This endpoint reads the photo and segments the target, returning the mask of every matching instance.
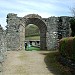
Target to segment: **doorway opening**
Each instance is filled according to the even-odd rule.
[[[38,27],[36,25],[32,24],[28,24],[25,28],[25,50],[28,51],[33,51],[31,50],[39,51],[40,49],[40,31]]]

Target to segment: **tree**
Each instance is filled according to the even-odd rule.
[[[70,26],[72,31],[71,36],[75,36],[75,19],[73,17],[70,21],[71,26]]]
[[[72,31],[71,36],[75,36],[75,8],[72,8],[71,11],[73,16],[70,20],[70,22],[71,26],[70,26]]]
[[[71,11],[73,16],[75,17],[75,8],[72,8]]]
[[[40,33],[38,32],[40,32],[39,28],[35,25],[33,23],[32,25],[28,25],[25,30],[25,36],[29,37],[30,36],[37,36],[38,35],[39,37]]]

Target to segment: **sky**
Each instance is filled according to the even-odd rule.
[[[53,16],[72,16],[71,9],[71,8],[75,7],[75,0],[0,0],[0,23],[3,28],[6,29],[5,26],[7,25],[6,20],[7,14],[9,13],[13,13],[17,14],[18,17],[22,17],[29,14],[37,14],[41,16],[43,18],[47,18]]]

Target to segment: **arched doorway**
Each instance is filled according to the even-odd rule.
[[[28,51],[33,51],[31,50],[39,51],[40,49],[40,32],[39,28],[35,25],[34,24],[30,24],[26,26],[25,29],[25,50]]]
[[[35,25],[39,28],[40,32],[40,49],[42,50],[46,50],[46,33],[47,29],[46,25],[42,20],[40,16],[36,14],[30,14],[28,15],[24,17],[23,16],[24,20],[25,27],[30,24],[34,24]]]

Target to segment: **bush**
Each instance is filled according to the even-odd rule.
[[[59,51],[61,55],[65,57],[75,61],[75,37],[66,37],[68,38],[64,38],[60,40],[59,45]]]

